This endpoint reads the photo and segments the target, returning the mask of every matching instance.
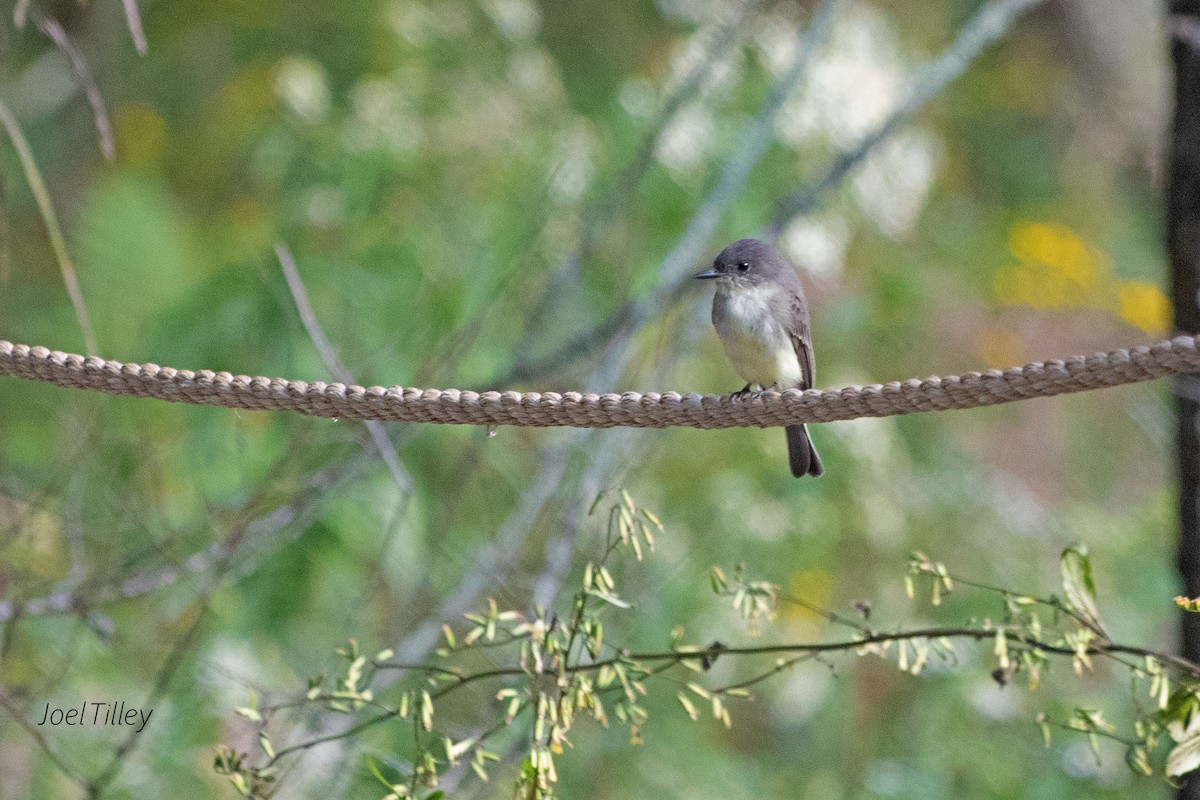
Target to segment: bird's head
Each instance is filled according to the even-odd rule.
[[[752,239],[741,239],[728,246],[715,258],[711,268],[696,275],[695,279],[711,279],[717,281],[718,288],[753,288],[767,283],[787,280],[789,276],[795,280],[795,271],[782,254],[773,246],[763,241]]]

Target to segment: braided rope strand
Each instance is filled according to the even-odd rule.
[[[821,390],[770,392],[744,398],[680,393],[475,392],[455,389],[383,388],[238,375],[225,372],[183,370],[151,364],[131,364],[0,341],[0,375],[123,396],[148,397],[174,402],[253,410],[289,411],[323,418],[500,426],[605,428],[609,427],[692,428],[768,427],[978,407],[1146,381],[1173,374],[1200,371],[1200,347],[1193,336],[1182,336],[1148,345],[979,373]]]

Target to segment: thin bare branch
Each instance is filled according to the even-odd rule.
[[[115,157],[115,146],[110,122],[103,98],[96,83],[90,67],[82,53],[70,40],[66,32],[57,20],[35,12],[33,18],[38,29],[52,41],[67,58],[77,81],[91,108],[102,154],[110,163]]]
[[[860,163],[912,117],[914,113],[964,72],[984,50],[1007,34],[1023,14],[1042,4],[1046,0],[989,0],[962,29],[952,44],[939,56],[920,70],[909,95],[878,127],[869,133],[852,149],[837,156],[819,178],[779,202],[767,234],[773,238],[777,237],[794,217],[810,211]]]
[[[709,690],[715,695],[721,695],[736,690],[745,689],[763,682],[777,675],[790,669],[800,663],[818,658],[818,654],[805,653],[788,659],[780,659],[771,669],[747,679]]]
[[[281,531],[289,529],[299,534],[318,513],[321,501],[328,491],[355,473],[355,467],[349,462],[322,470],[309,479],[308,486],[288,501],[238,527],[224,540],[212,543],[174,564],[118,579],[106,585],[89,587],[86,582],[74,587],[61,585],[48,595],[24,601],[0,600],[0,622],[18,618],[81,613],[106,603],[140,597],[194,576],[212,575],[234,555],[238,555],[233,574],[241,576],[253,572],[266,556],[277,549],[278,543],[274,541]]]
[[[534,314],[545,315],[551,312],[555,302],[565,294],[565,289],[575,281],[583,262],[588,256],[604,225],[608,224],[616,213],[627,205],[653,161],[654,153],[663,134],[682,107],[697,96],[715,64],[720,63],[725,53],[737,45],[740,40],[739,32],[752,17],[761,0],[745,0],[724,25],[715,26],[703,46],[703,55],[698,58],[673,91],[665,98],[650,129],[634,154],[597,203],[594,213],[588,214],[582,223],[579,240],[574,250],[552,275],[545,294],[546,304],[534,310]],[[524,352],[525,347],[517,347],[515,352]]]
[[[795,605],[819,616],[834,624],[848,627],[863,633],[870,634],[870,628],[862,622],[844,616],[795,596],[789,595],[781,595],[777,602]]]
[[[676,244],[664,259],[660,270],[665,284],[654,298],[656,307],[673,289],[672,284],[690,277],[690,271],[701,257],[725,211],[741,191],[751,172],[775,137],[775,126],[780,109],[799,84],[817,47],[827,39],[838,0],[822,0],[810,25],[798,39],[792,65],[777,81],[749,131],[723,166],[716,184],[694,214]]]
[[[275,249],[279,262],[303,325],[327,369],[341,382],[348,385],[356,383],[353,375],[341,360],[336,350],[320,325],[290,251],[285,245],[277,243]],[[413,491],[413,480],[404,468],[383,424],[376,421],[366,421],[365,425],[373,443],[388,468],[397,487],[406,495]]]
[[[989,627],[937,627],[875,634],[841,641],[814,643],[801,642],[754,646],[728,646],[718,643],[702,650],[635,652],[587,662],[563,665],[548,663],[542,674],[590,672],[619,663],[629,665],[658,662],[713,661],[714,657],[790,654],[815,654],[856,651],[871,645],[912,640],[962,639],[982,640],[995,638],[999,629],[1005,629],[1012,643],[1051,654],[1076,656],[1078,651],[1071,647],[1026,637],[1018,626],[993,625]],[[1121,654],[1155,658],[1195,678],[1200,678],[1200,665],[1173,654],[1143,647],[1112,642],[1091,644],[1084,652],[1089,655]],[[464,686],[481,680],[530,674],[528,669],[520,666],[510,666],[484,670],[460,676],[433,694],[435,700]],[[392,661],[377,663],[379,669],[392,668]]]
[[[659,267],[657,288],[649,294],[629,301],[613,315],[595,328],[575,337],[557,350],[536,362],[517,362],[509,379],[523,380],[544,374],[558,366],[590,353],[613,336],[627,338],[646,321],[661,310],[689,277],[689,273],[707,246],[721,218],[740,192],[753,169],[773,140],[776,120],[785,101],[803,78],[815,50],[827,37],[838,0],[823,0],[815,13],[811,25],[798,36],[793,64],[776,81],[753,123],[725,160],[711,189],[695,211]]]
[[[548,608],[552,605],[565,577],[569,570],[589,504],[601,491],[605,482],[618,466],[633,461],[626,456],[639,438],[635,431],[625,430],[617,432],[609,432],[602,437],[592,433],[585,448],[592,456],[580,477],[572,501],[560,514],[557,528],[545,543],[542,569],[533,579],[531,592],[534,604]]]
[[[8,215],[7,196],[3,179],[0,179],[0,285],[6,285],[11,281],[12,267],[12,240]]]
[[[136,0],[122,0],[128,27],[137,52],[143,57],[148,53],[148,45]]]
[[[361,723],[336,732],[311,739],[280,749],[266,764],[270,766],[289,754],[306,750],[327,743],[346,739],[379,724],[396,718],[395,713],[390,711],[375,716]]]
[[[421,662],[436,646],[442,634],[442,623],[457,620],[468,611],[484,588],[504,574],[509,563],[516,557],[546,504],[556,496],[565,473],[568,455],[583,437],[583,431],[571,431],[554,444],[543,448],[538,471],[521,496],[516,507],[498,530],[494,539],[477,551],[475,560],[453,592],[446,597],[437,611],[416,630],[408,634],[392,648],[400,661]]]
[[[98,345],[90,323],[75,269],[69,254],[50,196],[29,146],[16,118],[6,104],[0,101],[0,124],[8,134],[18,155],[26,180],[39,208],[51,247],[59,265],[89,355],[98,355]]]
[[[61,756],[54,749],[38,727],[26,719],[23,712],[12,699],[7,696],[4,692],[0,691],[0,705],[14,720],[39,746],[60,772],[81,787],[86,787],[86,780]]]
[[[202,625],[208,613],[206,592],[200,600],[198,613],[188,628],[176,642],[157,672],[154,684],[141,707],[154,708],[168,689],[185,656],[195,643]],[[126,760],[134,751],[148,725],[130,730],[122,742],[118,745],[108,763],[98,776],[88,783],[87,792],[89,798],[99,798],[120,772]]]

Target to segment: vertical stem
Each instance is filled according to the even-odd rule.
[[[88,355],[98,355],[98,347],[88,316],[82,293],[74,267],[69,255],[64,237],[47,188],[35,161],[30,147],[15,117],[7,106],[0,100],[0,125],[7,133],[17,154],[30,189],[41,214],[51,248],[59,264],[65,285],[83,335]]]
[[[1167,243],[1172,272],[1172,296],[1177,331],[1200,332],[1200,163],[1200,0],[1171,0],[1171,53],[1175,76],[1175,103],[1171,142],[1167,212]],[[1195,391],[1177,391],[1177,449],[1179,484],[1180,535],[1178,549],[1178,566],[1187,596],[1200,596],[1200,413],[1200,401]],[[1187,659],[1200,659],[1200,615],[1183,613],[1181,653]],[[1200,800],[1200,780],[1191,779],[1177,793],[1180,800]],[[1194,382],[1195,375],[1179,376],[1178,382]]]

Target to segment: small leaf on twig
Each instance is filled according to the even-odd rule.
[[[1170,751],[1167,757],[1165,770],[1168,777],[1179,777],[1200,768],[1200,733],[1196,733],[1190,737],[1186,738]]]
[[[1109,638],[1100,617],[1090,563],[1086,548],[1082,545],[1076,545],[1063,550],[1060,560],[1061,577],[1068,607],[1086,626],[1105,639]]]

